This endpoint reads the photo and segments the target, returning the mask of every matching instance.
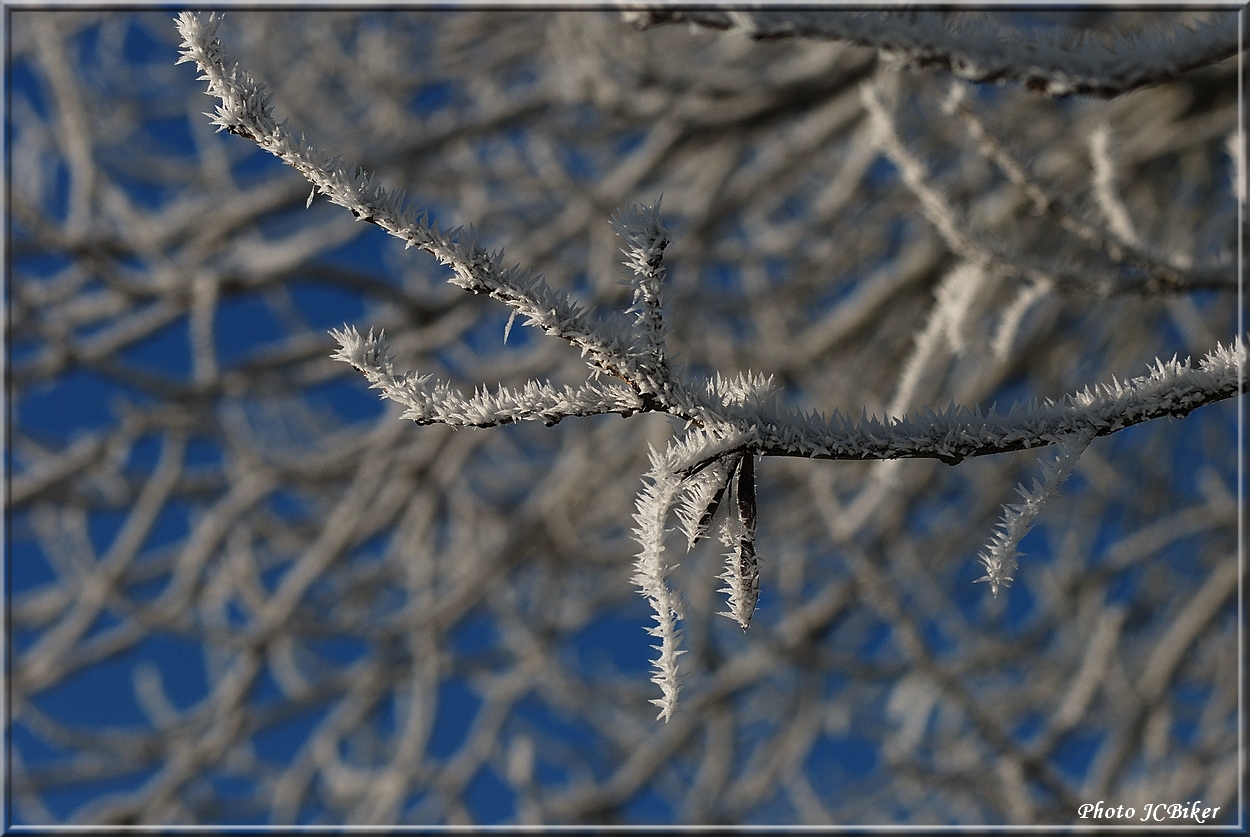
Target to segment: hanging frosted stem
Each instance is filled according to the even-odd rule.
[[[1057,443],[1058,454],[1055,460],[1044,462],[1041,480],[1034,479],[1031,488],[1018,485],[1016,490],[1024,499],[1023,503],[1005,505],[1002,517],[989,543],[979,558],[986,570],[986,575],[976,581],[990,583],[992,595],[997,596],[1000,588],[1009,586],[1013,580],[1012,574],[1018,566],[1019,543],[1031,529],[1047,501],[1055,494],[1094,437],[1088,433],[1078,433]]]
[[[728,595],[728,611],[718,614],[733,619],[744,631],[748,628],[758,602],[759,590],[759,578],[758,561],[755,549],[756,517],[756,501],[754,479],[754,454],[748,451],[738,458],[736,465],[735,497],[736,515],[726,519],[722,527],[721,540],[731,549],[726,555],[726,569],[719,577],[727,586],[717,591]]]

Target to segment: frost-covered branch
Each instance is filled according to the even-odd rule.
[[[662,689],[662,697],[650,702],[660,707],[660,718],[668,720],[676,708],[679,689],[677,658],[683,652],[678,649],[680,634],[675,622],[682,617],[680,599],[669,587],[668,578],[674,566],[667,556],[663,542],[667,531],[665,525],[669,511],[682,485],[667,462],[674,448],[671,444],[669,451],[663,455],[651,449],[652,468],[644,478],[645,482],[636,504],[634,536],[642,548],[637,560],[632,580],[652,605],[656,625],[647,632],[660,639],[660,645],[653,647],[659,652],[655,664],[657,671],[652,680]]]
[[[743,375],[696,381],[670,366],[663,295],[669,235],[660,221],[659,204],[623,208],[612,220],[632,272],[633,300],[628,311],[594,317],[566,294],[520,266],[503,268],[503,253],[484,250],[472,229],[444,232],[362,169],[329,157],[274,118],[263,86],[228,62],[215,34],[221,19],[182,13],[177,22],[184,39],[182,61],[195,61],[219,103],[213,124],[254,142],[304,174],[320,194],[453,268],[452,284],[502,301],[531,324],[580,348],[593,379],[577,389],[530,381],[520,390],[483,388],[466,397],[449,383],[414,373],[397,375],[380,337],[363,337],[351,326],[331,332],[341,345],[332,358],[352,364],[387,398],[407,407],[404,417],[422,424],[442,423],[456,428],[496,426],[524,420],[554,424],[569,416],[662,412],[687,423],[662,453],[654,451],[636,506],[634,536],[640,546],[633,579],[654,608],[656,624],[648,631],[660,640],[653,681],[661,687],[660,718],[669,719],[678,705],[681,601],[668,584],[674,566],[664,546],[667,516],[676,508],[689,548],[702,539],[721,512],[720,539],[730,550],[724,574],[729,616],[745,629],[750,623],[759,595],[755,458],[759,455],[858,460],[932,457],[953,464],[967,457],[1032,448],[1073,439],[1091,439],[1161,415],[1183,416],[1196,407],[1240,393],[1244,350],[1238,338],[1227,348],[1220,346],[1195,368],[1187,362],[1159,362],[1146,377],[1094,387],[1054,403],[1014,405],[1005,416],[954,405],[938,413],[926,408],[896,419],[825,417],[783,406],[768,377]],[[951,207],[928,184],[928,174],[899,138],[875,85],[865,83],[862,97],[881,145],[903,172],[903,177],[948,245],[968,262],[945,282],[928,330],[935,341],[940,331],[954,348],[963,346],[966,313],[985,283],[980,278],[986,264],[1013,265],[967,234]],[[1009,579],[1016,544],[1041,501],[1010,518],[985,561],[995,590]],[[906,371],[897,400],[909,401],[919,367]],[[1049,275],[1030,268],[1023,271],[1037,289],[1055,284]],[[604,371],[625,383],[602,386],[593,380]],[[1046,482],[1046,496],[1059,484],[1057,477]],[[1080,450],[1065,453],[1074,462]]]
[[[620,211],[612,220],[612,226],[629,246],[621,252],[627,256],[626,265],[631,268],[635,276],[633,305],[630,310],[635,314],[635,323],[645,337],[649,355],[649,370],[666,378],[668,365],[661,296],[666,269],[663,263],[663,252],[670,242],[668,231],[663,226],[659,218],[660,202],[658,198],[655,204],[645,208],[634,205]]]
[[[1086,433],[1100,437],[1163,416],[1182,417],[1199,407],[1243,394],[1249,389],[1242,372],[1246,363],[1246,347],[1239,337],[1227,346],[1219,345],[1194,367],[1188,358],[1182,362],[1157,360],[1147,375],[1124,381],[1117,380],[1065,396],[1058,402],[1013,404],[1006,415],[954,404],[938,413],[926,407],[908,416],[881,421],[875,417],[848,418],[835,411],[832,417],[798,411],[761,411],[752,423],[718,445],[710,446],[706,458],[689,460],[680,466],[682,473],[694,473],[714,459],[750,449],[763,456],[785,456],[841,460],[868,460],[910,458],[934,458],[953,465],[966,458],[1036,448]]]
[[[309,824],[436,828],[452,823],[593,828],[651,812],[672,822],[1028,826],[1069,820],[1086,800],[1199,798],[1235,826],[1239,799],[1239,484],[1239,397],[1092,442],[1019,543],[1012,589],[995,597],[978,557],[1060,445],[943,467],[936,462],[810,462],[751,454],[758,529],[749,549],[745,456],[729,452],[688,476],[672,470],[785,406],[914,418],[923,406],[1011,404],[1144,374],[1155,357],[1200,357],[1244,331],[1234,294],[1186,291],[1234,279],[1243,183],[1236,59],[1113,98],[1046,99],[1018,83],[973,86],[942,70],[897,71],[899,62],[847,41],[795,37],[764,41],[695,24],[632,30],[617,10],[357,7],[231,10],[217,34],[273,98],[273,115],[412,197],[446,228],[474,221],[486,250],[499,248],[589,309],[591,326],[618,317],[636,353],[639,389],[525,325],[516,308],[446,284],[453,271],[333,204],[265,150],[211,124],[199,72],[177,62],[176,12],[20,7],[5,19],[13,83],[8,90],[10,434],[11,814],[15,829]],[[880,79],[895,130],[968,237],[1048,273],[1107,280],[1112,296],[1042,284],[953,253],[881,151],[859,93],[866,79]],[[1004,24],[1077,33],[1152,28],[1212,12],[1085,5],[1070,9],[994,8]],[[660,196],[671,236],[657,293],[643,291],[610,217]],[[397,356],[387,378],[366,375],[340,360],[331,327]],[[857,783],[829,782],[829,743],[853,735],[876,766]],[[371,381],[403,382],[414,369],[429,426],[413,427]],[[662,545],[657,599],[638,595],[636,559]],[[1113,190],[1099,199],[1091,134],[1103,125]],[[635,540],[637,499],[661,481],[646,545]],[[1123,206],[1142,250],[1116,240],[1107,197]],[[616,406],[627,411],[544,427],[540,422]],[[1073,772],[1063,751],[1075,738],[1092,744]],[[694,422],[666,410],[688,397]],[[951,114],[952,86],[968,93]]]
[[[1027,30],[1001,21],[1000,17],[966,12],[918,11],[861,12],[799,9],[726,10],[651,10],[622,13],[639,28],[684,21],[716,29],[740,31],[755,38],[815,38],[843,40],[879,49],[914,66],[943,68],[976,82],[1012,81],[1053,97],[1079,94],[1112,97],[1236,55],[1238,43],[1235,13],[1219,15],[1209,22],[1163,24],[1130,34],[1065,33],[1034,27]]]
[[[643,411],[643,403],[631,390],[618,386],[603,386],[590,382],[575,390],[567,386],[557,389],[548,384],[529,381],[520,392],[500,387],[493,393],[483,388],[467,399],[448,382],[436,381],[431,376],[412,373],[397,378],[393,370],[393,359],[386,355],[382,335],[362,337],[353,326],[331,332],[340,343],[340,349],[333,355],[334,359],[347,362],[364,374],[371,387],[381,390],[383,396],[408,408],[402,417],[420,424],[442,423],[456,428],[497,426],[524,420],[539,420],[550,426],[567,417],[614,413],[627,417]]]
[[[1023,503],[1005,505],[1003,516],[986,548],[979,557],[986,570],[986,575],[976,581],[990,583],[993,596],[997,596],[1000,587],[1007,587],[1014,578],[1010,575],[1018,566],[1018,545],[1031,528],[1046,502],[1067,478],[1076,462],[1094,437],[1087,432],[1068,437],[1057,442],[1058,454],[1056,458],[1044,463],[1042,480],[1034,480],[1031,488],[1017,486],[1017,491],[1024,499]]]
[[[411,210],[404,193],[386,190],[369,172],[325,155],[311,142],[291,130],[286,120],[278,124],[272,114],[271,97],[257,81],[228,60],[216,35],[222,19],[214,14],[205,18],[185,11],[176,19],[183,41],[181,60],[196,62],[208,84],[208,94],[220,100],[212,124],[254,142],[303,174],[330,202],[347,208],[359,219],[373,223],[412,246],[428,251],[455,272],[449,281],[473,293],[485,293],[513,307],[528,323],[574,344],[605,371],[628,380],[636,370],[634,346],[628,335],[628,323],[618,315],[598,323],[565,293],[551,287],[543,278],[516,267],[503,268],[503,250],[488,252],[479,244],[474,228],[440,231],[424,212]]]

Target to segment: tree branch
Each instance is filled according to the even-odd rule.
[[[837,39],[875,48],[915,66],[943,68],[975,82],[1016,82],[1048,96],[1092,95],[1110,98],[1234,56],[1238,46],[1235,12],[1207,24],[1158,26],[1133,34],[1112,33],[1108,44],[1090,32],[1074,39],[1064,33],[1037,28],[1026,31],[988,16],[936,11],[865,12],[782,9],[715,11],[665,9],[623,12],[625,19],[641,29],[669,23],[686,22],[715,29],[740,31],[758,39],[792,38]]]

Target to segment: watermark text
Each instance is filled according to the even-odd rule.
[[[1095,804],[1085,803],[1078,808],[1078,817],[1082,819],[1093,819],[1150,822],[1171,822],[1180,821],[1204,823],[1218,815],[1219,807],[1203,807],[1201,800],[1185,803],[1147,803],[1140,809],[1121,805],[1112,806],[1100,801]]]

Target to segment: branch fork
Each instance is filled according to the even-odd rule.
[[[332,359],[352,364],[385,397],[407,407],[403,416],[418,423],[481,428],[534,419],[550,426],[570,416],[664,412],[687,423],[662,452],[651,449],[651,465],[636,504],[634,536],[639,545],[633,580],[653,607],[655,624],[647,632],[659,639],[653,680],[661,689],[659,717],[668,720],[678,705],[681,601],[667,583],[674,566],[664,548],[668,515],[675,509],[690,549],[706,537],[720,509],[727,506],[718,534],[728,551],[724,580],[730,618],[747,629],[759,597],[755,456],[797,456],[820,459],[935,458],[953,465],[967,457],[1060,444],[1060,460],[1026,496],[1023,512],[1011,506],[982,560],[994,593],[1010,582],[1019,538],[1092,439],[1162,415],[1180,416],[1201,405],[1244,392],[1245,347],[1237,337],[1228,347],[1218,346],[1200,364],[1158,361],[1147,376],[1087,389],[1056,402],[1015,404],[1005,416],[955,405],[896,419],[829,417],[782,406],[768,377],[750,374],[691,381],[671,367],[666,345],[667,324],[663,316],[664,252],[671,240],[660,219],[660,199],[650,205],[630,204],[611,218],[632,276],[633,302],[625,312],[596,315],[521,266],[504,267],[504,251],[486,251],[472,227],[443,232],[423,213],[409,208],[405,194],[384,189],[372,174],[329,157],[272,115],[269,93],[248,74],[229,64],[216,34],[222,18],[182,12],[176,21],[183,38],[181,62],[194,61],[219,104],[210,116],[219,129],[253,141],[304,174],[317,192],[452,268],[450,282],[475,294],[486,294],[512,307],[505,340],[515,317],[577,346],[593,374],[577,388],[530,380],[521,389],[481,388],[466,396],[448,382],[414,372],[397,375],[381,334],[363,337],[352,325],[330,332],[340,344]],[[622,382],[599,384],[600,372]]]

